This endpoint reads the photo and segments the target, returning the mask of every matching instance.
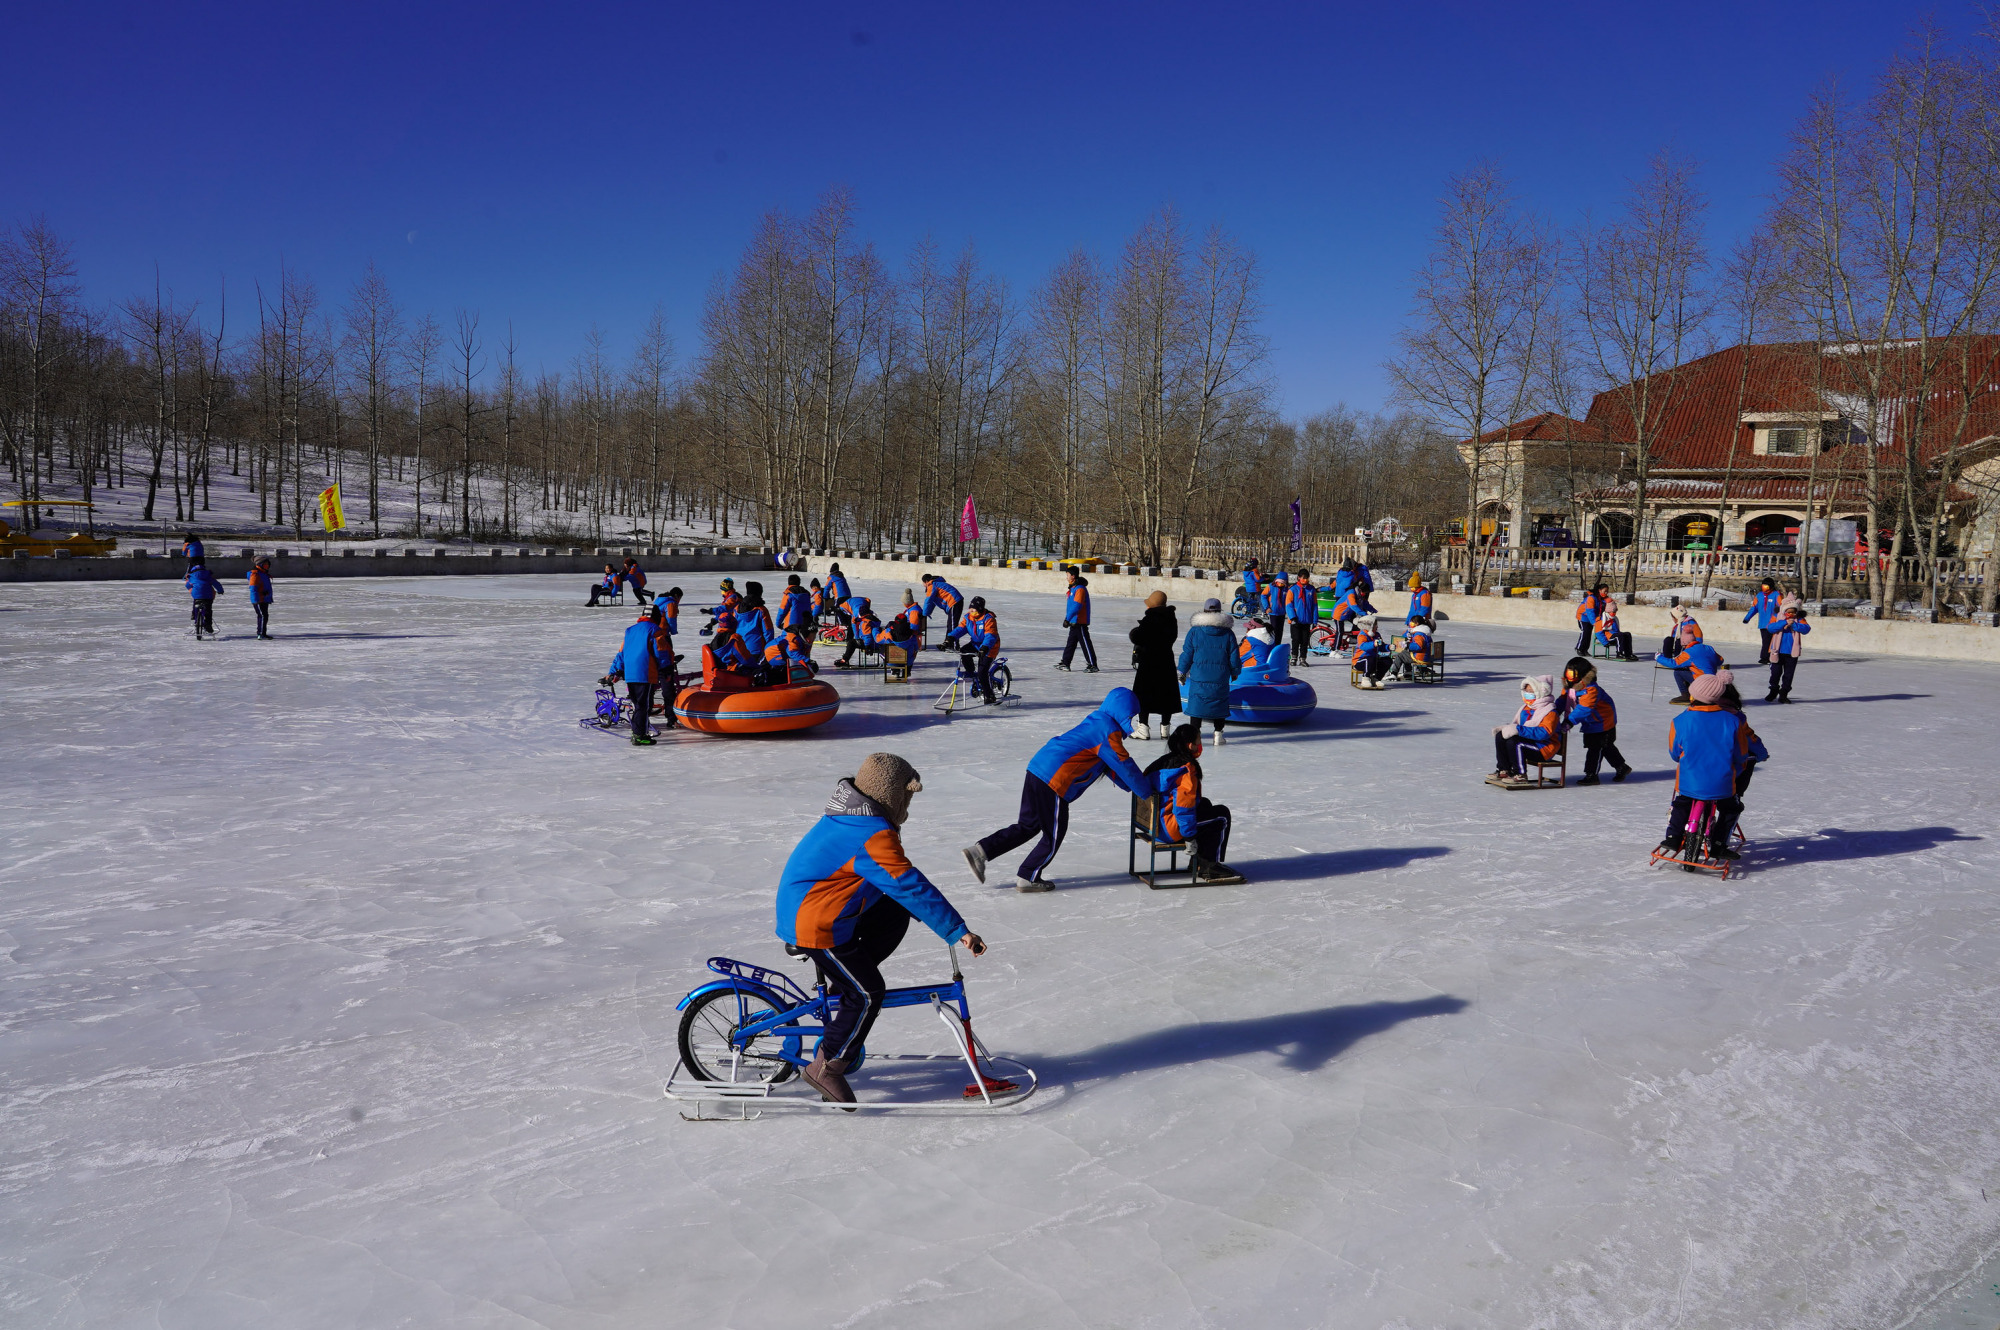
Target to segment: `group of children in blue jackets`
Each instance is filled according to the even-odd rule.
[[[185,534],[182,552],[190,567],[183,580],[191,598],[191,613],[196,639],[216,636],[213,617],[214,599],[226,592],[220,582],[205,565],[205,546],[197,534],[190,532]],[[245,575],[250,600],[256,619],[256,639],[269,640],[269,613],[273,598],[270,557],[257,558]]]

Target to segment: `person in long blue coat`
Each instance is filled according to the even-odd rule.
[[[1229,616],[1222,611],[1220,600],[1212,597],[1194,617],[1183,640],[1178,662],[1179,681],[1186,689],[1183,711],[1193,720],[1213,722],[1217,746],[1224,744],[1223,730],[1228,716],[1230,684],[1241,671],[1239,650]]]

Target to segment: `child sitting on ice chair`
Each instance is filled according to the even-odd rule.
[[[1202,750],[1199,722],[1182,723],[1168,737],[1168,752],[1147,767],[1142,792],[1154,794],[1159,800],[1159,828],[1166,839],[1192,843],[1194,851],[1192,868],[1195,882],[1215,884],[1238,883],[1246,879],[1224,864],[1232,822],[1229,808],[1213,803],[1202,794],[1202,772],[1198,760]]]
[[[1384,688],[1383,679],[1389,672],[1392,662],[1390,650],[1377,631],[1378,617],[1370,612],[1355,619],[1355,648],[1351,663],[1356,674],[1358,686],[1373,689]]]
[[[1567,724],[1559,708],[1552,676],[1523,677],[1521,684],[1521,706],[1514,721],[1494,730],[1496,768],[1486,783],[1508,788],[1531,786],[1537,782],[1526,774],[1528,763],[1541,759],[1554,759],[1558,753]]]

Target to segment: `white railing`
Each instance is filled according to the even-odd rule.
[[[1643,549],[1636,553],[1638,575],[1645,578],[1676,579],[1692,583],[1711,573],[1718,581],[1754,583],[1767,575],[1794,586],[1819,580],[1823,556],[1813,554]],[[1488,551],[1483,562],[1488,578],[1509,573],[1573,576],[1623,574],[1634,553],[1627,549],[1557,549],[1505,547]],[[1937,580],[1940,587],[1982,586],[1984,582],[1984,564],[1969,565],[1958,559],[1937,560]],[[1824,557],[1827,581],[1866,583],[1869,575],[1866,555],[1836,554]],[[1931,565],[1919,558],[1906,556],[1896,560],[1898,587],[1919,588],[1930,585]],[[1446,571],[1469,577],[1475,551],[1459,546],[1443,551]],[[1886,574],[1890,560],[1880,555],[1880,562]]]

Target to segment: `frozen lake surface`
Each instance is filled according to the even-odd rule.
[[[821,731],[757,742],[682,735],[647,751],[577,729],[630,611],[581,609],[581,578],[281,582],[272,643],[252,641],[240,588],[220,602],[221,641],[191,642],[178,589],[148,583],[9,587],[0,600],[6,782],[1,787],[0,1322],[10,1327],[830,1326],[1857,1327],[1933,1324],[2000,1243],[1999,674],[1980,666],[1808,654],[1793,707],[1750,708],[1773,756],[1750,792],[1748,873],[1731,883],[1648,868],[1672,785],[1649,666],[1608,665],[1631,783],[1511,794],[1480,784],[1521,672],[1557,673],[1570,643],[1553,632],[1447,625],[1455,678],[1441,687],[1352,692],[1343,667],[1311,670],[1323,707],[1304,727],[1245,735],[1204,758],[1211,795],[1233,807],[1244,886],[1154,893],[1124,876],[1123,797],[1107,785],[1082,800],[1047,896],[973,884],[956,848],[1012,819],[1028,755],[1122,681],[1131,603],[1098,601],[1103,676],[1053,673],[1057,598],[992,592],[1023,699],[999,712],[934,716],[945,656],[912,687],[836,677],[844,709]],[[679,1000],[715,953],[784,966],[771,926],[775,873],[837,779],[877,748],[905,754],[925,777],[905,843],[994,947],[965,968],[985,1040],[1035,1065],[1046,1089],[1015,1116],[770,1116],[749,1125],[687,1124],[663,1098]],[[935,1052],[944,1040],[928,1012],[887,1013],[870,1047]],[[936,978],[945,953],[914,929],[890,981]]]

